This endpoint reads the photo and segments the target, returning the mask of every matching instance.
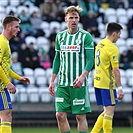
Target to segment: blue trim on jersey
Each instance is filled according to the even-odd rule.
[[[12,105],[10,95],[6,87],[3,92],[0,92],[0,110],[11,109],[12,109]],[[5,98],[6,100],[3,99],[2,96],[5,92],[6,97]],[[8,106],[8,108],[5,108],[4,105],[7,104]],[[4,102],[8,102],[9,103],[4,103]]]
[[[107,89],[95,88],[95,93],[97,105],[107,106],[111,106],[117,104],[118,104],[117,95],[117,94],[116,90],[111,90],[113,91],[113,95],[112,96],[114,100],[114,102],[112,102],[111,98],[111,94],[109,89]]]

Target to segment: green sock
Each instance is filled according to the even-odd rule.
[[[78,131],[78,133],[86,133],[88,132]]]
[[[70,131],[66,132],[60,132],[63,133],[70,133]]]

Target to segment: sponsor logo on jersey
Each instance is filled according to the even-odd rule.
[[[61,45],[60,47],[62,52],[80,52],[80,46],[78,45]]]

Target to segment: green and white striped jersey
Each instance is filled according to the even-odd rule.
[[[79,28],[78,32],[74,34],[70,34],[69,35],[68,30],[63,31],[57,34],[56,39],[56,43],[55,50],[59,52],[60,52],[60,61],[59,78],[59,85],[66,86],[73,86],[73,82],[76,78],[80,76],[84,70],[87,61],[86,58],[85,49],[94,49],[94,46],[91,34],[88,32],[84,30]],[[83,85],[84,87],[86,84],[86,79]]]

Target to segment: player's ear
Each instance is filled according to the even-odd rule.
[[[79,20],[80,22],[81,15],[79,15]]]
[[[64,19],[66,23],[67,21],[67,17],[65,15]]]
[[[7,30],[10,30],[11,29],[11,25],[9,24],[7,24],[6,27]]]
[[[112,35],[113,37],[116,36],[116,32],[113,32]]]

